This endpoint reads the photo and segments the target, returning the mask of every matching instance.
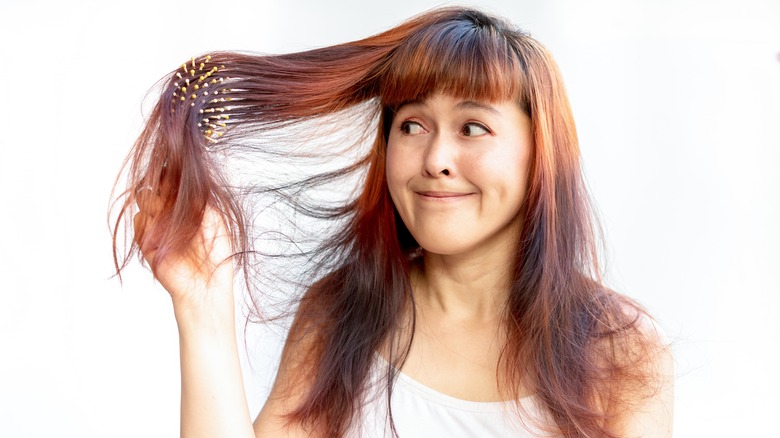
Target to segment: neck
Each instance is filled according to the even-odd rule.
[[[436,311],[454,319],[478,321],[495,320],[502,312],[508,297],[512,282],[514,261],[513,254],[513,245],[507,245],[504,251],[493,250],[475,254],[461,255],[444,255],[425,253],[423,263],[415,276],[414,287],[418,305],[429,311]]]

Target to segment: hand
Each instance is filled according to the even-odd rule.
[[[134,218],[135,239],[139,246],[144,258],[152,267],[156,278],[171,296],[178,316],[180,311],[205,310],[209,313],[233,312],[233,264],[231,260],[232,251],[228,229],[220,215],[213,208],[207,207],[199,230],[191,242],[190,246],[180,253],[166,254],[162,260],[156,260],[160,240],[147,235],[148,227],[161,211],[161,200],[151,190],[142,190],[137,197],[139,212]]]

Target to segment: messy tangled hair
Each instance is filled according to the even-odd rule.
[[[307,340],[311,382],[301,402],[287,417],[327,436],[341,436],[350,427],[360,409],[375,351],[389,342],[388,397],[395,374],[404,360],[412,339],[395,344],[401,317],[414,300],[408,275],[421,250],[397,215],[386,186],[384,156],[394,108],[440,91],[464,99],[517,102],[530,117],[534,142],[527,193],[510,297],[505,307],[504,323],[508,334],[496,372],[508,400],[519,400],[521,386],[534,393],[547,414],[549,431],[565,436],[616,437],[608,425],[654,380],[642,362],[654,344],[639,326],[644,314],[638,306],[601,285],[592,214],[582,175],[575,125],[558,69],[549,53],[534,39],[502,20],[472,9],[445,8],[430,11],[387,31],[359,41],[274,57],[224,51],[193,59],[166,77],[161,95],[127,161],[128,185],[118,198],[114,228],[114,254],[119,271],[139,249],[134,242],[121,249],[122,223],[133,215],[138,190],[151,189],[161,197],[164,209],[145,226],[143,239],[159,241],[155,264],[167,255],[186,251],[208,207],[217,211],[229,226],[237,263],[251,277],[265,272],[254,239],[252,214],[246,199],[266,195],[309,217],[334,223],[339,227],[312,247],[274,255],[304,257],[311,273],[300,305],[296,324],[317,329],[300,331]],[[361,151],[351,163],[294,181],[238,187],[224,170],[224,158],[233,153],[275,153],[280,160],[306,156],[305,143],[287,151],[272,148],[276,134],[318,124],[325,117],[330,124],[354,119],[357,111],[364,130],[341,146]],[[312,202],[305,190],[355,177],[363,189],[337,204]]]

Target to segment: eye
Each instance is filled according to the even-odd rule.
[[[479,123],[473,122],[469,122],[464,125],[462,129],[462,133],[464,136],[475,137],[491,134],[491,131],[485,126]]]
[[[426,131],[420,123],[412,121],[405,121],[401,123],[400,128],[401,132],[406,135],[416,135],[425,133]]]

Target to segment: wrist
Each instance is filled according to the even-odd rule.
[[[172,300],[177,325],[180,331],[200,331],[217,332],[224,331],[232,334],[235,329],[235,306],[231,290],[226,293],[200,295],[195,298],[189,297],[181,297]]]

